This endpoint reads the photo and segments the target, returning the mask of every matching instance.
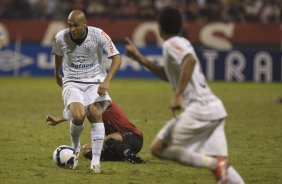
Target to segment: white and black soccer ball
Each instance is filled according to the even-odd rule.
[[[73,165],[76,157],[74,149],[67,145],[62,145],[58,147],[57,147],[53,154],[53,160],[56,165],[60,167],[64,167],[66,166],[68,167]]]

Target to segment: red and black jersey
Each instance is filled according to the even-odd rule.
[[[113,100],[111,103],[104,112],[102,118],[104,123],[105,129],[105,134],[108,135],[112,133],[124,131],[128,131],[133,132],[143,137],[143,136],[142,132],[135,127],[128,119],[126,115],[117,104]]]

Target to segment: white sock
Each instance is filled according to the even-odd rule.
[[[244,180],[242,178],[238,172],[231,166],[229,166],[227,170],[228,182],[228,184],[245,184]]]
[[[101,152],[103,147],[103,143],[105,134],[105,130],[104,125],[103,123],[91,123],[91,136],[92,154],[92,158],[91,165],[100,165],[100,160]]]
[[[189,151],[182,147],[181,146],[173,145],[174,146],[170,146],[165,149],[162,154],[163,158],[176,161],[180,163],[185,165],[198,167],[202,167],[210,169],[214,169],[216,167],[217,161],[215,158],[207,156],[197,153]]]
[[[70,129],[71,145],[72,143],[71,147],[74,148],[75,151],[78,152],[80,151],[80,137],[83,130],[84,125],[83,127],[83,125],[79,126],[74,125],[71,120],[70,122]]]

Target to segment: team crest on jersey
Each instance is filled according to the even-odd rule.
[[[85,56],[77,56],[76,58],[77,62],[82,63],[84,63],[86,60]]]
[[[85,54],[89,55],[87,54],[91,53],[92,46],[90,45],[83,45],[84,50]]]

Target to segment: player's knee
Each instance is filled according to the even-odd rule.
[[[71,113],[72,119],[72,123],[77,126],[78,126],[82,125],[84,120],[86,116],[86,114],[84,106],[82,106],[82,104],[74,102],[75,103],[71,103],[69,107]]]
[[[83,124],[85,117],[85,113],[75,113],[73,114],[72,123],[77,126],[81,126]]]
[[[150,147],[151,154],[157,157],[162,157],[162,153],[166,146],[166,144],[161,140],[158,139],[154,140]]]
[[[90,117],[87,119],[90,119],[95,122],[99,122],[102,121],[102,117],[103,109],[101,107],[93,105],[91,105],[88,110],[89,114]]]
[[[152,155],[156,156],[157,157],[161,157],[161,152],[157,149],[156,148],[151,146],[150,150]]]

